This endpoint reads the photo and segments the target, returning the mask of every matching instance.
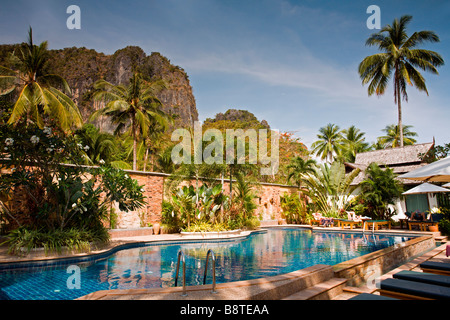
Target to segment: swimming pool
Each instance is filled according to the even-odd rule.
[[[324,232],[295,228],[271,228],[266,231],[255,233],[244,239],[167,243],[152,243],[139,247],[121,250],[101,259],[85,262],[72,262],[60,265],[20,269],[0,270],[0,299],[23,300],[71,300],[99,290],[174,287],[178,251],[182,249],[186,258],[186,285],[203,285],[203,276],[207,251],[213,249],[216,260],[216,283],[253,279],[287,273],[318,264],[334,265],[411,239],[411,237],[367,233],[363,234],[347,232]],[[211,283],[211,272],[208,272],[207,283]]]

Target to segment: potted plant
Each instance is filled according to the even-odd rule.
[[[428,228],[430,232],[438,232],[439,230],[439,229],[438,225],[429,225]]]
[[[159,222],[155,222],[153,225],[153,231],[155,235],[159,234],[160,228],[160,224]]]
[[[430,216],[431,221],[438,223],[442,220],[443,216],[444,216],[441,211],[440,208],[435,207],[434,206],[430,212],[431,213]],[[437,223],[436,225],[429,225],[428,228],[430,232],[437,232],[439,231],[439,227]]]

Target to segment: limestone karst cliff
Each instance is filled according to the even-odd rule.
[[[126,84],[135,70],[154,80],[164,79],[169,87],[158,94],[158,98],[162,101],[164,112],[177,115],[176,125],[187,125],[199,119],[195,100],[187,73],[180,67],[171,64],[170,60],[155,51],[148,56],[140,47],[131,46],[118,50],[114,54],[108,55],[91,49],[74,47],[47,51],[50,56],[45,67],[46,73],[57,74],[66,79],[72,91],[72,97],[79,107],[84,120],[88,119],[89,115],[100,107],[100,104],[92,99],[93,83],[102,78],[114,84]],[[11,54],[20,54],[19,44],[15,45],[0,45],[0,65],[14,68],[14,59],[11,58]],[[103,129],[110,130],[107,118],[102,118],[97,124]]]

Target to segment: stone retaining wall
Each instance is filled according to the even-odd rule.
[[[136,171],[126,170],[130,177],[137,180],[139,184],[144,186],[144,194],[147,203],[145,207],[137,211],[121,212],[117,207],[118,218],[116,228],[123,229],[134,228],[138,228],[142,226],[147,226],[149,222],[153,224],[161,221],[162,204],[164,197],[164,184],[169,175],[161,173],[144,172]],[[255,214],[262,216],[263,220],[278,220],[282,218],[282,211],[280,203],[280,197],[287,192],[297,192],[298,188],[293,186],[281,185],[277,184],[261,183],[256,191],[258,198],[254,200],[257,206]],[[224,179],[224,187],[225,193],[229,193],[229,180]]]
[[[436,245],[434,237],[430,235],[415,238],[399,244],[356,258],[334,265],[334,269],[335,277],[349,279],[347,285],[356,287],[366,283],[370,286],[372,281],[373,281],[381,275],[402,264],[414,257],[427,251],[433,249]]]

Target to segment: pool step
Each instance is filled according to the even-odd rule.
[[[305,289],[286,297],[281,300],[331,300],[335,297],[341,294],[346,283],[348,279],[340,278],[332,278],[322,282]]]

